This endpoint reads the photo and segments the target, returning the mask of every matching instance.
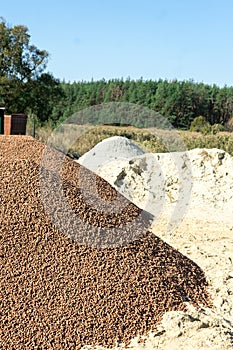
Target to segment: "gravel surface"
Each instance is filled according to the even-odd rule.
[[[1,164],[0,193],[1,202],[0,213],[0,262],[1,266],[0,293],[0,349],[78,349],[84,345],[112,347],[120,343],[128,344],[136,335],[147,335],[149,331],[155,330],[166,311],[185,310],[187,302],[195,306],[212,307],[212,302],[208,292],[208,285],[203,270],[191,260],[149,231],[150,223],[149,218],[136,206],[120,195],[106,182],[70,159],[65,158],[61,170],[61,186],[54,160],[61,161],[61,153],[50,150],[51,164],[40,162],[45,146],[32,138],[11,136],[10,137],[0,136],[0,160]],[[65,212],[60,209],[56,191],[61,189],[70,209],[78,218],[76,222]],[[106,208],[112,203],[116,203],[117,210],[108,212]],[[58,221],[67,223],[59,231],[55,225]],[[93,191],[93,180],[97,190]],[[45,187],[41,193],[41,184]],[[101,202],[108,203],[103,207]]]

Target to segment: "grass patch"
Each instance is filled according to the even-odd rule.
[[[79,126],[70,124],[63,127],[61,127],[58,133],[56,131],[56,139],[54,143],[57,147],[61,148],[63,147],[71,152],[78,152],[79,155],[82,155],[88,151],[101,141],[112,136],[121,136],[126,137],[139,146],[146,152],[161,153],[171,151],[175,151],[190,150],[196,148],[216,148],[224,150],[233,156],[233,133],[229,132],[218,132],[215,134],[210,134],[204,135],[198,132],[194,132],[177,130],[141,129],[131,126],[122,127],[114,126]],[[50,124],[47,127],[37,128],[35,137],[44,142],[46,142],[52,133],[52,128]]]

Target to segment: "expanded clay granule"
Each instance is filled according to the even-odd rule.
[[[100,198],[110,204],[117,198],[117,192],[101,178],[94,176],[98,193],[93,193],[93,174],[71,160],[65,159],[62,171],[62,184],[64,195],[70,208],[80,219],[80,232],[77,224],[69,223],[69,218],[65,212],[59,212],[56,195],[57,174],[50,169],[41,169],[40,164],[44,145],[31,138],[23,137],[1,137],[0,138],[0,198],[1,202],[0,213],[0,349],[78,349],[84,345],[112,347],[118,342],[128,344],[133,337],[147,334],[150,330],[155,330],[164,313],[170,310],[184,310],[187,300],[196,306],[212,306],[207,289],[208,285],[203,271],[192,261],[154,235],[149,230],[149,220],[146,214],[141,215],[141,210],[119,195],[117,211],[109,213],[98,209]],[[41,171],[48,183],[48,194],[45,190],[42,198],[40,177]],[[56,218],[60,221],[63,216],[67,225],[67,232],[61,231],[56,227]],[[47,194],[50,198],[50,212],[52,216],[48,214],[44,201]],[[81,183],[78,175],[81,170],[85,173]],[[55,184],[52,194],[50,184]]]

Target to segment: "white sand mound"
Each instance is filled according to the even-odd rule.
[[[111,161],[115,160],[132,158],[133,157],[144,154],[143,150],[128,139],[124,137],[118,136],[115,136],[105,139],[96,145],[96,146],[79,158],[78,163],[83,165],[90,170],[95,171],[102,166],[109,163]]]
[[[195,149],[190,151],[185,152],[153,154],[149,153],[126,160],[119,160],[113,161],[98,168],[97,173],[109,182],[121,193],[137,205],[153,214],[157,220],[159,216],[165,216],[172,215],[175,210],[178,217],[186,215],[192,217],[213,219],[218,221],[219,211],[224,211],[225,215],[225,219],[229,219],[229,224],[233,224],[232,220],[233,216],[233,157],[226,153],[218,149]]]

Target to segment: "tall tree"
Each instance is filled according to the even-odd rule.
[[[46,50],[42,50],[38,49],[35,45],[30,45],[30,35],[28,32],[28,28],[22,25],[18,25],[11,27],[7,25],[4,19],[0,17],[0,40],[1,44],[0,49],[0,76],[10,79],[17,80],[24,82],[36,78],[43,72],[47,65],[48,53]]]
[[[0,18],[0,97],[6,108],[8,113],[21,112],[25,113],[30,112],[37,115],[43,121],[49,118],[52,111],[52,103],[56,101],[61,94],[61,89],[57,80],[50,74],[44,73],[48,60],[48,52],[40,49],[30,43],[30,35],[26,26],[20,25],[16,25],[12,27],[7,24],[3,18]]]

